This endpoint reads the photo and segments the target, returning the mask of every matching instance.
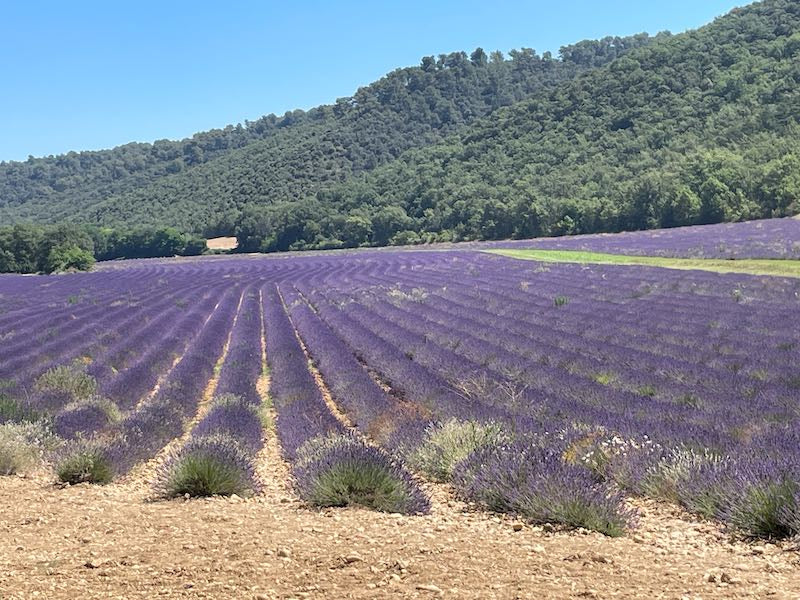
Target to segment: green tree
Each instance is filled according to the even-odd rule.
[[[394,235],[399,232],[407,229],[414,224],[412,220],[400,206],[383,206],[372,216],[372,226],[373,242],[378,245],[387,245]]]
[[[64,245],[51,248],[44,262],[43,268],[43,272],[48,273],[61,272],[73,270],[85,271],[90,269],[94,265],[95,260],[92,254],[86,250],[76,245]]]

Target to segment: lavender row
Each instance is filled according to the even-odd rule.
[[[235,394],[251,405],[256,406],[262,402],[256,386],[262,370],[262,324],[260,294],[258,289],[253,287],[246,291],[236,323],[231,335],[229,350],[221,371],[217,387],[217,394]]]
[[[307,359],[296,337],[295,332],[283,306],[283,301],[276,286],[268,286],[262,291],[264,323],[266,335],[266,353],[270,376],[270,397],[276,409],[276,429],[283,453],[291,463],[296,459],[298,449],[306,442],[313,437],[344,433],[345,427],[330,413],[321,392],[308,368]]]
[[[242,303],[231,333],[228,349],[215,388],[215,402],[203,419],[196,424],[191,433],[193,438],[223,434],[236,441],[252,459],[262,446],[262,429],[259,411],[261,400],[257,385],[262,372],[262,327],[260,293],[256,288],[250,288],[244,292]]]
[[[244,291],[242,302],[231,332],[227,350],[216,385],[214,399],[209,410],[191,431],[189,440],[181,447],[173,451],[158,472],[155,487],[160,494],[169,497],[178,496],[247,495],[258,491],[261,487],[255,473],[255,458],[262,445],[262,428],[258,404],[260,400],[256,385],[262,369],[261,345],[262,335],[260,298],[257,289],[250,288]]]
[[[292,464],[292,473],[297,493],[309,503],[319,506],[363,505],[381,511],[412,513],[428,512],[430,503],[404,468],[379,448],[367,445],[332,415],[313,376],[309,370],[308,361],[285,309],[283,298],[276,287],[268,286],[263,293],[267,359],[270,366],[270,394],[277,412],[276,428],[283,451]]]

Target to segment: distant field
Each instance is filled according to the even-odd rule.
[[[506,242],[488,242],[489,246],[499,248],[583,251],[627,255],[714,259],[800,259],[800,221],[796,217],[735,223],[730,223],[608,234],[581,235]]]
[[[568,250],[510,249],[494,249],[487,252],[519,259],[547,262],[565,262],[603,264],[634,265],[690,270],[703,270],[724,273],[744,273],[758,275],[772,275],[788,277],[800,277],[800,260],[778,259],[723,259],[683,258],[639,256]]]
[[[209,239],[206,242],[207,247],[212,250],[230,250],[234,249],[238,246],[237,237],[218,237]]]

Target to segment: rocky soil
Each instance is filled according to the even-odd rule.
[[[671,506],[636,500],[641,516],[638,528],[626,538],[613,539],[589,532],[563,532],[477,511],[452,499],[445,487],[430,488],[435,505],[431,516],[408,517],[354,509],[313,510],[302,505],[286,486],[287,472],[272,441],[261,454],[261,474],[266,484],[264,494],[255,498],[155,501],[143,476],[107,486],[56,487],[45,475],[0,478],[0,598],[206,598],[210,599],[367,598],[776,598],[800,598],[800,555],[790,542],[779,545],[732,540],[719,526],[698,520]]]

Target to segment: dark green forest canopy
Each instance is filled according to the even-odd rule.
[[[331,105],[288,113],[281,117],[270,115],[256,121],[199,134],[190,139],[177,142],[163,140],[152,144],[129,144],[109,151],[73,153],[55,157],[0,164],[0,222],[28,221],[54,223],[68,221],[116,226],[167,225],[210,235],[232,233],[240,210],[247,206],[301,199],[393,159],[409,149],[437,142],[489,113],[574,78],[578,73],[608,62],[634,48],[649,44],[653,39],[643,34],[630,37],[587,41],[561,49],[561,60],[526,48],[511,52],[508,59],[498,52],[487,55],[481,48],[468,55],[463,52],[424,58],[419,67],[397,69],[380,80]]]
[[[785,216],[800,211],[800,1],[766,0],[731,12],[701,29],[674,36],[611,38],[562,48],[558,59],[525,49],[511,53],[510,59],[478,50],[424,58],[419,67],[399,69],[336,104],[198,135],[189,141],[131,145],[104,152],[76,154],[0,165],[0,220],[69,221],[128,227],[132,225],[171,226],[208,235],[236,234],[242,251],[266,251],[589,233]]]
[[[317,197],[323,208],[331,211],[331,226],[322,225],[319,239],[341,238],[341,219],[384,222],[404,215],[403,230],[394,234],[397,243],[422,240],[492,239],[638,229],[783,216],[799,212],[800,191],[800,3],[793,0],[771,0],[736,11],[699,30],[665,39],[630,53],[604,67],[581,74],[572,81],[498,111],[442,143],[405,153],[401,158]],[[373,229],[372,243],[383,243],[387,233]]]

